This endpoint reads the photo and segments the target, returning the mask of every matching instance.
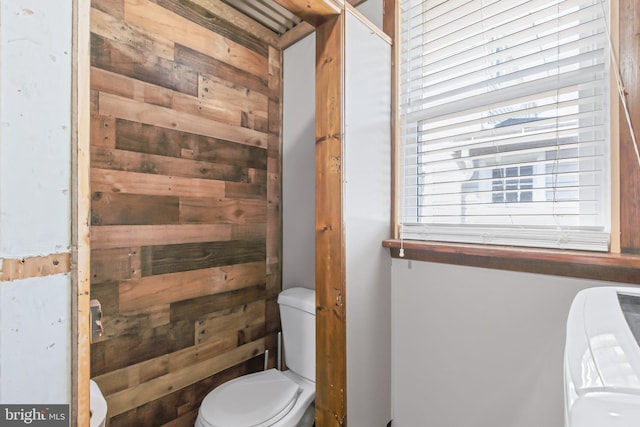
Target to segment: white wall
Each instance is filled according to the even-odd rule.
[[[283,290],[296,285],[315,289],[315,32],[284,51],[283,88],[283,166],[282,181],[283,193],[282,197],[283,221]],[[369,0],[359,6],[358,10],[381,29],[382,21],[382,0]]]
[[[0,0],[0,259],[11,259],[69,252],[71,223],[71,78],[72,50],[72,0]],[[0,403],[70,403],[70,278],[68,274],[0,283]]]
[[[391,418],[390,400],[391,392],[391,322],[390,259],[387,251],[379,243],[388,237],[390,228],[391,174],[390,116],[391,112],[391,46],[351,12],[347,12],[345,38],[345,106],[344,117],[345,131],[342,166],[343,170],[346,284],[347,412],[349,426],[355,427],[386,426]]]
[[[571,301],[580,289],[612,283],[560,277],[393,259],[392,265],[392,338],[394,427],[440,426],[491,427],[563,427],[563,360],[565,324]]]
[[[357,10],[361,13],[370,21],[380,29],[384,28],[383,27],[383,0],[368,0],[358,6],[357,5]]]
[[[283,290],[296,285],[315,289],[315,32],[284,51],[283,138],[282,206],[283,212]]]

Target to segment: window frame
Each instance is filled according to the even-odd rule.
[[[400,146],[398,97],[400,80],[399,76],[400,50],[397,43],[400,39],[400,16],[399,0],[384,0],[384,31],[394,37],[393,104],[392,142],[393,146],[392,173],[393,181],[391,238],[382,242],[383,247],[389,248],[392,258],[468,266],[627,283],[640,284],[640,227],[637,222],[640,214],[640,167],[637,163],[627,122],[623,113],[618,113],[621,103],[617,93],[612,89],[611,140],[611,172],[612,216],[611,238],[612,246],[609,252],[597,252],[471,244],[459,244],[399,239],[400,182],[399,175],[401,171],[398,163]],[[619,41],[614,47],[618,52],[618,63],[636,66],[640,60],[634,53],[640,51],[640,40],[633,36],[640,25],[640,10],[635,5],[633,0],[611,0],[611,32],[618,32]],[[622,68],[622,77],[625,84],[625,92],[632,117],[640,116],[640,79]],[[635,128],[636,137],[640,140],[640,132]]]

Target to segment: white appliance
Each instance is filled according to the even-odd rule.
[[[640,288],[626,287],[597,287],[584,290],[578,293],[572,303],[567,322],[564,362],[565,392],[565,427],[640,427]]]

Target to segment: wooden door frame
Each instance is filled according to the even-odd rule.
[[[90,168],[89,160],[90,156],[90,0],[72,0],[73,17],[72,82],[72,160],[71,168],[72,184],[72,227],[71,251],[72,255],[71,276],[71,317],[72,321],[71,348],[72,357],[71,366],[71,425],[85,427],[89,425],[90,415],[89,381],[90,377],[90,323],[89,319],[90,291],[90,238],[89,234],[90,216],[90,184],[89,180]]]

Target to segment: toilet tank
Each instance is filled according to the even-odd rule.
[[[284,290],[278,297],[283,335],[284,359],[288,368],[297,374],[315,383],[315,291],[307,288],[295,287]]]

